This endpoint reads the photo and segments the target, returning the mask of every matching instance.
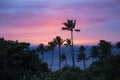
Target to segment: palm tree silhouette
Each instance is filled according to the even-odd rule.
[[[78,62],[83,61],[84,65],[84,70],[86,67],[86,60],[88,60],[88,58],[87,58],[85,53],[86,49],[84,46],[80,46],[78,50],[77,61]]]
[[[69,20],[68,18],[67,22],[65,22],[62,24],[66,27],[62,27],[62,30],[66,30],[71,32],[71,40],[72,44],[71,47],[72,55],[72,59],[73,67],[75,67],[74,52],[73,43],[73,31],[80,32],[80,30],[78,29],[74,29],[76,24],[76,20]]]
[[[56,45],[54,41],[50,41],[52,42],[48,42],[48,44],[50,48],[52,51],[52,56],[51,61],[50,70],[52,70],[53,63],[54,59],[54,52]]]
[[[100,40],[99,43],[100,53],[101,55],[100,56],[101,60],[102,58],[106,58],[110,56],[111,56],[111,50],[112,46],[111,43],[104,40]]]
[[[59,71],[61,67],[61,61],[60,57],[61,53],[61,46],[64,42],[64,40],[59,36],[57,36],[54,40],[55,44],[59,47]]]
[[[72,57],[72,49],[71,48],[72,44],[71,39],[67,39],[66,38],[65,43],[64,45],[70,48],[70,49],[71,59]]]
[[[99,47],[97,46],[92,46],[90,56],[91,57],[94,59],[96,59],[96,62],[98,60],[99,56]]]
[[[119,49],[120,51],[120,42],[118,42],[115,44],[115,48]],[[120,54],[120,53],[119,52],[119,54]]]
[[[60,59],[61,57],[61,62],[64,62],[65,60],[66,64],[67,67],[67,59],[65,54],[63,54],[65,53],[61,54]]]
[[[41,52],[42,57],[42,61],[44,61],[44,53],[47,52],[47,46],[45,46],[45,45],[41,43],[41,44],[38,45],[37,50],[39,52]]]
[[[117,42],[115,45],[116,48],[119,49],[120,49],[120,42]]]

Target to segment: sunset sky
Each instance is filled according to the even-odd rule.
[[[49,40],[50,41],[57,36],[61,36],[63,39],[70,38],[70,32],[66,31],[61,31],[61,27],[65,26],[62,23],[66,22],[67,19],[75,19],[77,20],[76,27],[77,29],[81,29],[81,32],[74,32],[74,43],[77,44],[94,44],[98,43],[99,40],[103,39],[108,41],[115,42],[120,41],[120,0],[0,0],[0,37],[3,37],[8,40],[15,40],[29,42],[33,45],[36,45],[42,43],[47,44]]]

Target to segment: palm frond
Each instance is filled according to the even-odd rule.
[[[80,32],[80,29],[75,29],[76,32]]]
[[[62,30],[66,30],[71,31],[71,29],[66,27],[62,27]]]

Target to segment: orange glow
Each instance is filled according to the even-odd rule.
[[[70,32],[68,31],[63,31],[62,32],[61,27],[65,26],[62,23],[66,22],[67,19],[76,19],[76,28],[82,30],[78,33],[74,32],[74,44],[94,44],[98,43],[99,40],[102,39],[108,40],[114,42],[120,40],[120,38],[118,34],[120,34],[120,26],[119,28],[120,22],[120,18],[118,17],[119,13],[119,7],[120,5],[113,3],[110,5],[115,4],[113,5],[117,7],[113,7],[113,8],[109,5],[106,5],[106,3],[104,1],[100,0],[100,3],[101,1],[103,6],[102,7],[99,3],[99,1],[90,1],[72,0],[74,1],[66,0],[61,0],[57,1],[53,0],[45,0],[45,2],[40,0],[31,0],[34,2],[32,2],[28,0],[14,0],[10,1],[7,1],[7,4],[11,6],[9,9],[9,7],[5,7],[4,4],[0,5],[4,8],[1,9],[0,18],[0,37],[3,37],[8,40],[16,40],[24,42],[29,42],[34,45],[37,45],[41,43],[46,44],[50,41],[57,36],[61,36],[61,38],[66,39],[70,39]],[[2,1],[5,1],[6,4],[6,1],[4,0]],[[15,4],[19,3],[18,4],[18,5]],[[107,3],[108,4],[109,0]],[[103,8],[104,6],[104,10]]]
[[[89,45],[98,43],[98,41],[96,40],[76,40],[75,39],[74,44],[79,45]]]

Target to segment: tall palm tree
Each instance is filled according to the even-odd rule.
[[[57,36],[54,40],[55,44],[59,47],[59,70],[61,67],[61,61],[60,57],[61,53],[61,46],[64,42],[64,40],[59,36]]]
[[[73,31],[80,32],[80,30],[78,29],[74,29],[76,24],[76,20],[69,20],[68,18],[67,22],[65,22],[62,24],[66,27],[62,27],[62,30],[66,30],[71,32],[71,38],[72,46],[71,44],[72,54],[72,58],[73,68],[75,65],[74,54],[73,41]]]
[[[52,42],[48,42],[48,44],[52,52],[52,56],[51,61],[50,70],[52,70],[53,63],[54,59],[54,52],[56,45],[54,41],[50,41]]]
[[[41,52],[42,57],[42,61],[44,61],[44,53],[47,52],[47,47],[43,44],[42,43],[38,45],[40,46],[37,47],[37,51],[40,52]]]
[[[94,59],[96,59],[96,62],[98,60],[99,56],[99,47],[97,46],[92,46],[90,56],[91,57]]]
[[[66,64],[67,67],[67,58],[65,54],[63,54],[65,53],[61,54],[60,59],[61,57],[61,62],[64,62],[65,60]]]
[[[86,49],[86,47],[82,46],[80,46],[78,50],[77,61],[78,62],[83,61],[84,65],[84,70],[86,67],[86,60],[88,60],[88,58],[87,58],[85,53]]]

